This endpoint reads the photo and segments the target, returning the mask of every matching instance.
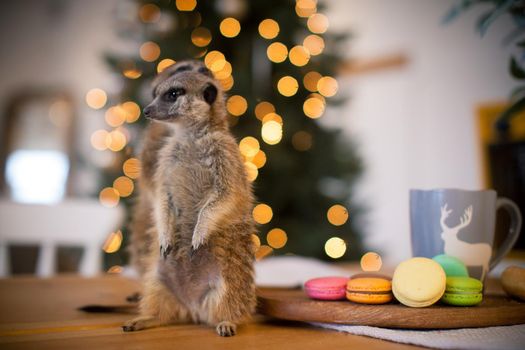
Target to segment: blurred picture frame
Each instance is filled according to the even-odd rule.
[[[14,93],[7,101],[0,129],[0,195],[18,202],[35,203],[49,203],[58,202],[63,198],[71,195],[73,191],[71,180],[75,172],[77,160],[75,149],[75,141],[77,120],[72,96],[66,90],[38,89]]]

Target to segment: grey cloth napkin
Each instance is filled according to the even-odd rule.
[[[440,349],[473,349],[486,350],[490,349],[499,350],[521,350],[525,349],[525,324],[520,325],[477,328],[468,328],[448,330],[405,330],[381,328],[377,327],[333,324],[321,323],[311,323],[316,326],[348,333],[356,335],[362,335],[395,342]]]

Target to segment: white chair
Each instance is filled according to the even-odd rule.
[[[57,246],[80,246],[84,249],[79,268],[79,273],[84,276],[92,276],[101,272],[103,255],[102,244],[109,233],[120,228],[124,217],[124,211],[122,207],[110,208],[103,207],[98,201],[91,199],[67,199],[55,205],[41,205],[16,203],[4,199],[0,201],[0,277],[9,275],[9,267],[8,244],[38,244],[40,248],[37,263],[36,275],[40,277],[47,277],[55,274],[56,265],[55,258]]]

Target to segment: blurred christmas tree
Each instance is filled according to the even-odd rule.
[[[105,170],[105,187],[100,194],[102,203],[111,206],[120,200],[128,205],[138,167],[133,151],[140,142],[140,129],[148,122],[140,116],[140,108],[150,102],[149,83],[155,74],[176,61],[190,58],[203,59],[229,94],[227,104],[233,132],[239,140],[240,151],[245,158],[248,175],[253,182],[259,204],[254,208],[254,218],[260,225],[258,236],[261,244],[258,254],[259,258],[272,252],[276,254],[291,253],[317,257],[356,259],[361,256],[362,248],[355,223],[359,210],[351,201],[352,186],[361,171],[361,165],[352,145],[344,140],[339,130],[328,129],[319,123],[327,103],[340,103],[343,99],[335,97],[339,86],[333,77],[341,59],[340,49],[347,36],[327,32],[328,20],[315,0],[284,1],[280,0],[253,1],[243,0],[184,0],[166,1],[132,3],[137,7],[126,7],[126,14],[132,13],[132,19],[119,26],[122,33],[141,42],[140,48],[134,57],[109,56],[108,61],[124,82],[122,92],[106,113],[106,120],[114,131],[97,131],[91,138],[95,147],[102,150],[107,148],[118,154],[115,165]],[[124,227],[121,232],[113,233],[105,243],[106,261],[109,266],[126,263],[125,249],[119,249],[123,236],[125,244],[127,234]]]

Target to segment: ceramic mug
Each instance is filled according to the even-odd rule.
[[[445,254],[458,258],[467,266],[470,276],[483,281],[487,273],[500,262],[505,255],[510,251],[518,239],[522,222],[522,217],[518,207],[513,201],[505,198],[498,198],[495,190],[486,190],[474,191],[455,189],[434,189],[428,190],[412,189],[410,193],[410,215],[412,255],[431,258],[440,254]],[[496,252],[493,248],[495,232],[496,211],[501,208],[507,210],[510,215],[511,221],[507,236]]]

